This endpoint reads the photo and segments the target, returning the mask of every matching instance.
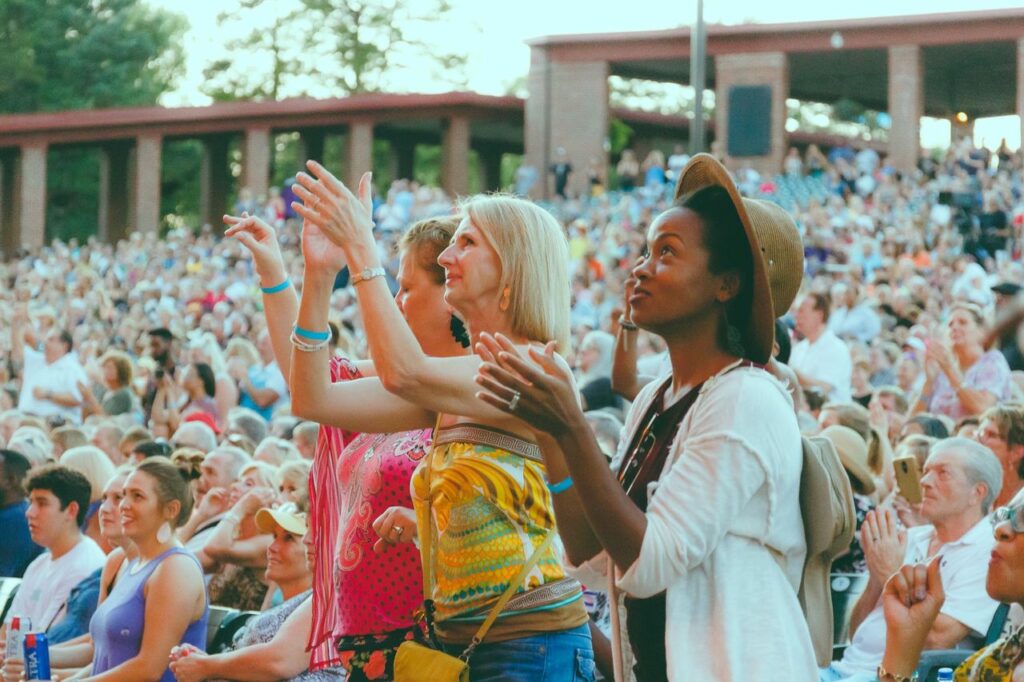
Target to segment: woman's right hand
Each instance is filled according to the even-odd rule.
[[[347,260],[344,250],[328,238],[318,225],[306,219],[303,223],[301,239],[301,245],[306,271],[312,270],[323,271],[335,276],[346,264]]]
[[[257,487],[246,492],[238,501],[235,506],[243,518],[254,515],[259,509],[272,506],[277,500],[277,494],[273,489],[264,487]]]
[[[202,682],[206,677],[203,662],[209,655],[190,644],[175,647],[171,650],[169,667],[178,682]]]
[[[196,515],[204,521],[217,516],[227,511],[230,507],[230,492],[225,487],[215,487],[208,490],[199,504],[196,510]]]
[[[222,219],[229,227],[224,236],[236,238],[252,255],[256,270],[264,286],[275,286],[285,278],[285,267],[281,250],[275,229],[259,218],[244,213],[241,217],[226,215]]]
[[[404,542],[412,542],[416,539],[417,528],[415,512],[411,509],[397,506],[389,508],[374,521],[372,527],[380,538],[374,545],[374,552],[382,553],[391,547]]]
[[[910,674],[916,666],[928,634],[932,628],[944,602],[944,593],[940,571],[941,557],[937,556],[928,564],[909,564],[902,567],[886,583],[882,597],[883,610],[886,623],[886,645],[883,665],[889,671],[901,674]]]

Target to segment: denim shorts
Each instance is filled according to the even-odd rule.
[[[543,634],[490,644],[485,641],[476,648],[469,662],[471,682],[595,682],[596,669],[589,625],[585,624],[573,629]],[[446,653],[457,656],[464,650],[465,646],[445,644]]]

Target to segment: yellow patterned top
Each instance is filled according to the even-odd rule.
[[[1014,673],[1024,660],[1024,628],[1019,627],[1003,638],[975,653],[956,669],[954,677],[955,682],[1011,682],[1014,678]]]
[[[422,460],[412,477],[412,493],[422,545],[423,533],[433,532],[436,620],[440,621],[461,617],[471,618],[485,615],[555,525],[551,496],[546,484],[546,474],[537,445],[488,427],[460,424],[439,430],[430,454]],[[556,541],[528,577],[520,592],[564,579],[560,542]],[[432,523],[426,519],[428,478],[430,482]]]

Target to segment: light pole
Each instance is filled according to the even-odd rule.
[[[691,155],[705,151],[705,125],[703,113],[703,95],[706,83],[706,34],[703,16],[703,0],[697,0],[697,13],[696,22],[691,32],[690,47],[690,83],[694,90],[694,116],[690,126],[690,151]]]

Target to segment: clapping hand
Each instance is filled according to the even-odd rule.
[[[537,431],[548,434],[556,438],[570,429],[572,424],[583,415],[570,371],[557,361],[554,351],[555,342],[550,342],[541,350],[533,346],[529,348],[529,359],[507,338],[500,334],[493,336],[483,332],[475,350],[483,360],[475,380],[484,390],[476,394],[478,398],[498,409],[515,416]]]
[[[368,238],[372,243],[372,173],[364,173],[359,182],[357,193],[353,194],[344,184],[319,163],[309,160],[306,165],[316,178],[301,172],[296,176],[297,182],[292,188],[303,203],[293,202],[293,208],[306,221],[315,225],[335,245],[345,248]]]
[[[886,649],[883,664],[886,669],[895,672],[912,671],[916,665],[928,634],[931,630],[944,602],[944,594],[940,569],[942,558],[938,555],[927,564],[905,565],[889,579],[885,586],[882,597],[883,610],[886,623]]]
[[[229,227],[225,232],[225,237],[235,237],[252,255],[256,270],[264,286],[275,286],[285,279],[285,269],[282,255],[276,232],[269,224],[257,217],[243,213],[241,217],[226,215],[222,219]]]
[[[906,550],[906,533],[898,528],[892,511],[875,509],[867,513],[860,531],[860,541],[871,578],[880,586],[901,568]]]
[[[254,515],[259,509],[272,506],[277,500],[277,494],[273,489],[265,487],[257,487],[249,490],[241,496],[235,506],[243,518]]]
[[[175,647],[171,650],[169,667],[178,682],[200,682],[206,678],[201,669],[203,659],[209,655],[189,643]]]

